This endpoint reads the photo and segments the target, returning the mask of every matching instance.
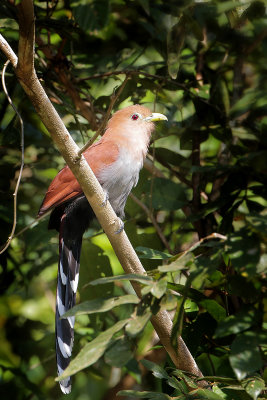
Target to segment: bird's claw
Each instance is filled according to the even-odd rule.
[[[109,195],[108,192],[104,192],[105,196],[105,198],[103,202],[101,204],[102,207],[106,206],[109,199]]]
[[[124,223],[118,216],[117,221],[114,221],[114,223],[117,222],[119,226],[119,228],[113,233],[117,234],[121,233],[124,229]]]

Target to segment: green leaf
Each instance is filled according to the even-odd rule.
[[[240,385],[239,381],[236,379],[226,377],[216,376],[204,376],[204,378],[201,378],[201,380],[204,379],[207,381],[212,382],[222,383],[226,385],[232,386],[236,385]]]
[[[90,2],[87,0],[81,0],[78,2],[77,0],[73,0],[72,3],[73,14],[75,19],[81,28],[85,31],[91,31],[95,29],[101,29],[107,24],[110,10],[109,4],[109,0],[101,0]]]
[[[186,299],[184,303],[184,309],[186,313],[198,312],[199,308],[197,304],[193,301],[190,299]]]
[[[136,295],[126,295],[124,296],[104,298],[99,298],[81,303],[70,310],[64,314],[63,318],[70,316],[85,314],[89,314],[99,312],[105,312],[115,307],[125,304],[138,304],[140,300]]]
[[[143,284],[150,284],[154,281],[153,280],[152,278],[145,275],[133,274],[126,274],[124,275],[120,275],[102,278],[100,278],[90,282],[89,285],[100,285],[109,283],[117,281],[121,281],[128,280],[136,281]]]
[[[170,180],[162,178],[154,178],[153,183],[152,207],[157,210],[166,210],[168,211],[177,210],[183,207],[187,202],[187,198],[186,194],[188,189],[183,185],[179,183],[175,183]],[[145,189],[148,194],[150,192],[150,188],[151,182],[147,182]]]
[[[155,282],[155,283],[152,287],[151,291],[152,295],[159,299],[165,294],[167,287],[167,283],[166,279],[163,278]]]
[[[155,150],[156,159],[160,161],[164,161],[172,165],[177,166],[182,166],[182,164],[187,163],[188,163],[188,160],[180,154],[165,148],[157,147]]]
[[[167,61],[168,67],[168,72],[172,79],[176,79],[179,70],[180,64],[180,53],[183,47],[186,30],[185,29],[185,25],[183,20],[181,17],[180,21],[172,26],[168,33],[167,40],[167,49],[168,57]],[[171,20],[168,25],[170,26]]]
[[[171,341],[173,348],[177,348],[178,344],[179,336],[181,336],[182,331],[183,327],[184,315],[184,304],[187,298],[183,297],[179,299],[178,298],[175,314],[173,320],[173,325],[171,335]]]
[[[254,332],[246,332],[246,333],[238,335],[234,340],[231,346],[231,352],[229,357],[230,363],[235,373],[236,377],[240,380],[246,377],[250,373],[254,372],[258,370],[262,367],[262,361],[258,343],[257,336]]]
[[[138,1],[140,5],[149,16],[150,14],[150,9],[149,0],[138,0]]]
[[[107,364],[120,368],[127,364],[127,363],[133,356],[131,349],[131,344],[127,338],[126,337],[122,337],[117,339],[116,340],[106,352],[104,358]]]
[[[226,312],[224,308],[214,300],[212,299],[205,299],[200,302],[200,306],[201,304],[217,322],[221,322],[221,321],[225,320],[226,316]]]
[[[248,4],[251,2],[249,1],[236,1],[231,0],[227,1],[222,2],[224,3],[218,4],[216,6],[217,11],[220,15],[220,13],[224,13],[231,10],[236,8],[240,6],[245,6],[243,5]]]
[[[229,93],[227,86],[224,80],[222,79],[218,79],[217,85],[218,87],[218,97],[220,97],[219,102],[223,107],[226,114],[227,115],[229,115],[230,106],[230,102]]]
[[[254,318],[255,310],[245,310],[235,315],[232,315],[226,318],[224,319],[226,320],[220,322],[216,330],[215,334],[215,338],[223,337],[226,336],[239,333],[245,330],[246,330],[252,326],[254,322]]]
[[[197,389],[199,390],[194,390],[187,394],[186,393],[185,399],[191,400],[189,399],[200,400],[223,400],[223,397],[207,389]]]
[[[246,391],[253,399],[254,400],[256,400],[261,393],[265,388],[265,383],[263,379],[259,376],[256,376],[249,378],[242,382],[242,386],[244,387]]]
[[[188,266],[192,265],[194,261],[194,257],[195,258],[193,253],[190,252],[185,255],[182,254],[173,261],[166,265],[160,266],[158,268],[159,271],[162,272],[173,272],[188,268]]]
[[[166,309],[167,311],[171,311],[175,309],[177,306],[177,296],[176,296],[170,291],[166,291],[165,295],[162,298],[160,302],[160,305],[162,309]]]
[[[265,235],[266,235],[267,229],[267,220],[266,215],[256,214],[251,214],[247,216],[246,215],[246,220],[254,231],[259,232]]]
[[[80,287],[86,288],[87,283],[99,278],[111,276],[113,272],[110,263],[110,259],[104,252],[102,248],[88,240],[83,240],[81,255],[80,283]],[[103,288],[98,286],[90,287],[87,286],[87,289],[80,291],[84,299],[89,300],[104,296],[103,295]],[[113,284],[107,284],[105,288],[105,296],[112,296],[113,292]],[[88,260],[90,260],[90,265],[95,267],[93,268],[87,268],[88,264]]]
[[[183,381],[177,379],[173,377],[169,377],[167,381],[168,385],[176,389],[176,391],[177,389],[179,394],[180,394],[184,392],[184,385]]]
[[[194,388],[196,388],[197,390],[198,386],[197,383],[187,375],[187,374],[180,370],[176,369],[173,373],[174,375],[180,378],[186,383],[187,387]]]
[[[129,336],[134,337],[140,334],[143,330],[150,319],[152,314],[150,311],[148,311],[141,315],[133,315],[130,320],[127,324],[126,327],[126,331]]]
[[[171,255],[167,253],[157,250],[145,247],[139,246],[135,248],[138,254],[139,258],[150,259],[167,259],[171,257]]]
[[[156,378],[163,379],[168,379],[169,377],[169,376],[165,370],[157,364],[145,359],[141,360],[141,362],[145,367],[147,370],[151,371]]]
[[[70,376],[95,363],[104,353],[109,346],[113,335],[119,331],[128,323],[129,319],[125,319],[116,323],[116,324],[104,332],[100,334],[93,340],[89,343],[85,345],[75,358],[71,361],[69,365],[62,375],[55,379],[59,381],[66,377]]]
[[[117,394],[117,396],[124,396],[128,397],[130,396],[139,398],[143,398],[151,400],[171,400],[173,399],[169,396],[163,393],[155,392],[144,391],[140,392],[141,391],[127,390],[122,390],[124,391],[119,391]]]
[[[187,286],[179,284],[168,283],[168,288],[173,290],[179,293],[179,294],[189,298],[197,302],[207,299],[205,295],[199,291],[195,289],[191,288],[188,288]]]
[[[231,118],[236,118],[244,114],[250,110],[255,106],[257,102],[263,94],[261,91],[256,91],[252,89],[247,89],[249,90],[245,91],[243,96],[239,98],[239,99],[232,107],[230,111]],[[265,104],[265,108],[266,106],[266,99],[264,100]]]
[[[246,271],[248,274],[252,274],[256,273],[256,267],[259,261],[260,257],[260,246],[259,239],[257,235],[253,234],[246,228],[241,228],[238,232],[234,233],[228,237],[226,244],[228,248],[228,253],[234,268],[242,272]]]

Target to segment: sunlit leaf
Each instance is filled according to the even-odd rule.
[[[190,299],[186,299],[184,305],[184,311],[187,313],[197,312],[199,309],[198,305],[193,301]]]
[[[156,259],[167,259],[171,257],[168,253],[165,253],[158,250],[153,249],[140,246],[139,245],[136,249],[137,253],[138,251],[139,258]]]
[[[152,314],[150,313],[152,312],[148,311],[140,315],[136,314],[132,316],[130,320],[127,324],[126,327],[126,331],[129,336],[134,337],[140,334],[143,330],[150,319]]]
[[[128,396],[140,398],[143,398],[151,400],[171,400],[171,397],[163,393],[155,392],[141,391],[143,392],[131,390],[122,390],[124,391],[120,391],[116,394],[119,396]]]
[[[254,400],[256,400],[261,393],[265,388],[266,391],[265,383],[263,379],[259,376],[254,376],[250,378],[249,378],[242,382],[242,386],[244,387],[246,391],[253,399]]]
[[[143,284],[149,284],[153,282],[153,280],[152,278],[145,275],[131,274],[127,274],[123,275],[120,275],[109,277],[104,278],[100,278],[90,282],[89,284],[93,286],[96,285],[100,285],[109,283],[113,282],[118,281],[130,280],[139,282]]]
[[[74,374],[79,371],[95,363],[104,353],[108,347],[112,338],[114,334],[121,330],[128,322],[130,320],[126,319],[118,322],[112,326],[112,327],[98,335],[96,338],[89,343],[85,345],[75,358],[72,360],[67,368],[64,372],[57,380],[61,380],[64,378]]]
[[[205,299],[207,300],[202,300],[200,303],[209,313],[217,322],[224,321],[226,317],[226,312],[224,308],[214,300],[212,299]]]
[[[151,292],[153,295],[154,296],[159,299],[165,294],[167,287],[167,280],[165,279],[161,279],[157,281],[156,281],[154,285],[152,287]]]
[[[258,237],[256,235],[252,235],[247,229],[244,228],[229,237],[227,242],[229,255],[233,264],[233,266],[241,271],[245,271],[250,274],[256,271],[256,267],[259,260],[260,254],[260,250]]]
[[[152,372],[155,377],[161,379],[168,379],[169,377],[165,370],[158,365],[148,360],[145,360],[145,359],[140,362],[145,366],[145,368]]]
[[[176,369],[173,373],[174,375],[180,378],[186,383],[187,387],[194,388],[194,389],[198,388],[198,386],[196,382],[185,373],[183,371]]]
[[[194,261],[194,257],[193,253],[189,252],[184,257],[183,253],[180,257],[177,258],[173,261],[166,265],[163,265],[158,267],[159,271],[164,272],[173,272],[178,271],[183,269],[187,269],[189,265],[191,265]]]
[[[64,314],[64,317],[83,314],[89,314],[99,312],[105,312],[111,309],[120,305],[127,304],[138,304],[140,300],[136,295],[125,295],[125,296],[106,298],[98,298],[90,301],[86,301],[78,305],[74,306],[71,310]]]
[[[227,12],[228,11],[240,6],[243,6],[250,3],[250,1],[245,1],[243,2],[239,1],[228,0],[230,1],[226,1],[220,4],[216,5],[217,11],[219,13]]]
[[[187,394],[185,398],[186,399],[205,400],[223,400],[223,397],[207,389],[197,389],[199,390],[194,390]]]

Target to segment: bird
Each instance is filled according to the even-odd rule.
[[[75,317],[60,318],[75,305],[79,277],[80,257],[83,235],[90,223],[95,217],[92,209],[75,177],[67,165],[54,178],[47,191],[38,213],[38,218],[51,211],[48,228],[55,229],[59,232],[59,254],[56,299],[55,324],[57,370],[59,377],[70,363],[74,338],[74,327]],[[85,158],[101,185],[106,196],[118,217],[122,220],[125,216],[124,211],[126,201],[133,187],[137,185],[140,171],[147,153],[151,135],[154,129],[154,122],[168,119],[165,115],[151,112],[146,106],[136,104],[126,107],[115,112],[108,122],[104,133],[100,140],[92,144],[83,154]],[[67,394],[71,392],[71,377],[67,378],[59,382],[63,393]]]

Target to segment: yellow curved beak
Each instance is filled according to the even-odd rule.
[[[155,122],[164,120],[168,120],[166,116],[160,113],[152,113],[151,116],[144,118],[144,121],[151,122]]]

